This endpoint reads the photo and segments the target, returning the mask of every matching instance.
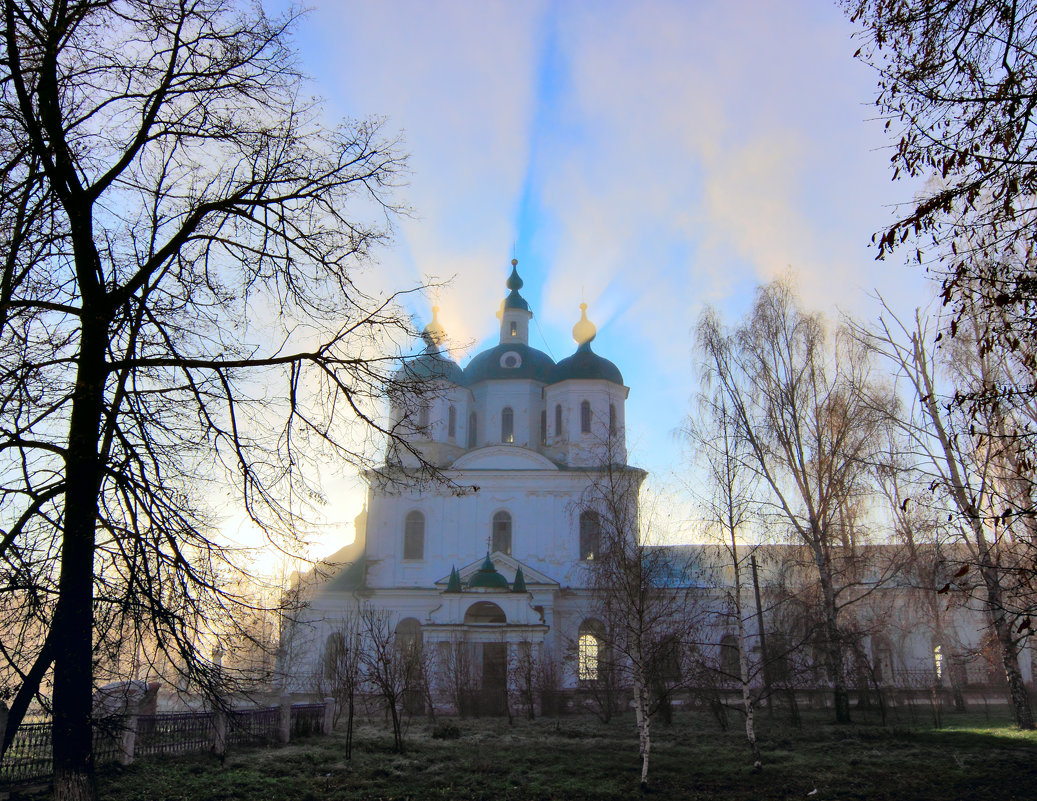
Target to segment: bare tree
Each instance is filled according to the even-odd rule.
[[[942,283],[944,301],[953,310],[945,329],[953,335],[958,324],[969,317],[979,322],[975,343],[983,351],[995,350],[1007,361],[1018,360],[1027,379],[1019,395],[1006,395],[990,386],[974,397],[981,404],[1004,405],[1035,397],[1034,373],[1037,368],[1037,283],[1034,279],[1033,229],[1037,204],[1037,6],[1033,0],[909,0],[893,3],[876,0],[842,0],[843,7],[862,28],[857,56],[879,71],[877,105],[896,144],[892,150],[893,178],[914,178],[928,181],[903,215],[877,236],[880,258],[907,243]]]
[[[1019,539],[1011,514],[1004,514],[1003,497],[1013,492],[1011,469],[1005,474],[1013,439],[992,436],[999,426],[991,407],[986,407],[978,426],[954,400],[954,393],[940,382],[940,357],[929,348],[930,335],[924,318],[918,311],[910,328],[887,310],[873,332],[858,332],[896,371],[911,404],[896,417],[896,423],[910,443],[911,467],[922,475],[950,518],[959,522],[956,532],[965,555],[958,570],[938,592],[948,593],[953,584],[969,593],[973,586],[967,574],[973,566],[980,578],[975,587],[996,636],[1016,721],[1021,728],[1034,729],[1034,718],[1018,662],[1022,633],[1016,626],[1027,615],[1033,600],[1028,581],[1030,538]],[[947,366],[959,381],[982,380],[995,366],[968,341],[954,349],[953,362]]]
[[[362,634],[361,661],[364,679],[380,698],[391,721],[395,751],[402,753],[405,747],[402,715],[405,701],[409,693],[420,689],[428,674],[424,675],[424,651],[420,638],[404,637],[397,631],[396,617],[392,612],[365,606],[360,610],[360,623]]]
[[[159,647],[206,685],[217,675],[198,651],[214,622],[235,617],[220,611],[243,601],[228,590],[232,566],[215,540],[207,490],[222,473],[236,486],[248,516],[289,550],[304,527],[300,516],[323,500],[311,468],[329,453],[349,464],[367,464],[370,432],[396,433],[374,413],[392,380],[391,340],[410,336],[410,323],[391,299],[364,293],[354,271],[386,236],[393,207],[389,194],[404,163],[393,142],[382,137],[378,123],[352,122],[327,131],[320,124],[320,104],[306,99],[288,36],[292,21],[239,10],[220,0],[26,3],[4,0],[4,76],[0,84],[0,235],[4,243],[0,280],[0,557],[4,564],[4,608],[25,619],[20,647],[3,655],[19,686],[3,741],[8,745],[27,705],[52,676],[55,792],[59,799],[93,798],[90,721],[95,643],[109,634],[148,628]]]
[[[609,457],[612,449],[606,444],[602,450],[605,457],[597,476],[583,500],[583,508],[598,515],[600,523],[600,546],[595,552],[590,579],[596,613],[603,629],[592,636],[597,641],[578,642],[581,679],[595,681],[602,666],[616,672],[619,684],[631,687],[642,763],[640,781],[642,789],[647,789],[652,737],[652,719],[669,705],[670,683],[688,669],[681,663],[688,650],[696,622],[687,556],[678,549],[648,545],[650,526],[640,511],[639,492],[645,473],[639,469],[616,464]]]
[[[773,523],[787,527],[808,550],[820,585],[825,670],[834,699],[837,721],[848,722],[850,715],[840,611],[849,601],[839,599],[850,585],[860,585],[855,505],[869,490],[866,481],[883,415],[873,407],[872,395],[863,391],[870,379],[868,358],[851,339],[839,334],[832,349],[823,319],[800,310],[790,284],[779,281],[759,288],[750,314],[732,333],[725,332],[715,312],[707,310],[699,323],[698,342],[704,358],[706,379],[726,398],[727,410],[747,451],[745,461],[758,476]]]
[[[446,642],[439,650],[435,666],[435,674],[439,690],[451,700],[458,715],[464,719],[474,708],[477,683],[471,643],[459,640]]]
[[[726,397],[723,393],[701,396],[699,407],[701,415],[697,420],[690,421],[685,433],[698,448],[707,466],[710,497],[703,503],[707,516],[707,525],[718,533],[723,554],[722,567],[731,569],[732,581],[728,595],[735,622],[738,653],[738,681],[741,691],[746,736],[751,752],[754,770],[762,770],[762,759],[756,736],[754,720],[756,703],[752,685],[761,669],[766,668],[766,653],[758,669],[751,669],[746,624],[753,617],[759,618],[759,600],[755,609],[745,603],[747,588],[746,573],[755,548],[745,544],[746,528],[752,514],[756,477],[743,464],[745,442],[739,436],[739,427],[728,413]]]
[[[346,727],[345,758],[351,759],[357,694],[362,680],[362,662],[363,632],[360,616],[350,613],[336,625],[327,638],[320,652],[320,657],[314,668],[313,682],[316,692],[322,697],[332,697],[336,700],[335,725],[337,725],[343,712],[347,712]]]

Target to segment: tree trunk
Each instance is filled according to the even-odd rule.
[[[651,741],[650,736],[650,723],[648,689],[643,671],[635,667],[633,679],[633,689],[635,714],[639,738],[639,750],[642,762],[640,785],[642,790],[647,790],[648,784],[648,773]]]
[[[851,723],[849,695],[846,685],[841,640],[837,617],[838,611],[829,564],[815,547],[815,554],[818,564],[820,582],[822,587],[825,641],[825,664],[827,676],[833,695],[836,723]]]
[[[396,701],[392,701],[389,705],[391,716],[393,730],[395,751],[402,754],[404,751],[404,747],[402,733],[402,726],[398,709],[398,705]]]
[[[997,567],[990,566],[992,553],[985,546],[985,541],[981,539],[983,561],[988,563],[980,568],[987,594],[987,602],[995,633],[1000,647],[1002,660],[1009,691],[1009,697],[1018,727],[1031,730],[1035,728],[1035,722],[1029,698],[1020,670],[1018,656],[1018,647],[1013,636],[1012,624],[1005,613],[1000,575]]]
[[[98,453],[105,375],[106,324],[84,315],[81,346],[70,422],[66,466],[66,486],[58,589],[59,597],[52,625],[57,633],[54,644],[53,732],[54,796],[58,801],[86,801],[95,797],[93,770],[92,734],[93,574],[95,533],[101,477]]]
[[[1018,649],[1013,637],[1011,624],[1004,617],[1002,612],[995,620],[994,626],[1002,654],[1002,661],[1007,681],[1010,699],[1017,724],[1022,729],[1031,730],[1035,728],[1035,721],[1027,690],[1024,683],[1019,665],[1018,654]]]
[[[752,754],[754,771],[761,771],[762,761],[756,737],[754,725],[754,705],[750,685],[748,654],[745,633],[745,622],[743,616],[741,571],[739,562],[735,527],[732,519],[729,525],[734,582],[734,594],[739,654],[739,677],[741,686],[746,735]],[[759,613],[759,593],[756,575],[755,555],[751,553],[752,574],[756,591],[757,613]],[[762,657],[766,660],[765,651]]]

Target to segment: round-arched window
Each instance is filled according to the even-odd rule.
[[[495,603],[484,601],[480,601],[469,607],[465,614],[464,621],[467,624],[484,624],[488,623],[499,624],[506,623],[506,616],[502,609]]]
[[[578,678],[582,681],[595,681],[601,678],[605,650],[604,627],[598,620],[585,620],[579,628],[577,644],[577,658]]]
[[[499,511],[493,516],[491,536],[492,550],[510,555],[512,551],[512,518],[509,512],[503,511]]]

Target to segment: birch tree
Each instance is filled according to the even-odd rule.
[[[705,378],[725,399],[728,412],[746,448],[746,461],[760,481],[765,512],[772,524],[786,526],[808,550],[819,583],[823,633],[821,642],[827,681],[832,692],[837,722],[849,722],[850,712],[846,673],[847,650],[840,624],[840,611],[855,599],[843,597],[858,583],[855,532],[851,507],[870,490],[867,478],[883,416],[863,389],[871,379],[869,359],[850,339],[837,332],[834,343],[821,317],[801,311],[789,283],[779,281],[759,288],[749,316],[731,331],[725,330],[714,310],[705,311],[698,326],[698,346],[705,365]]]
[[[988,406],[978,424],[955,402],[953,385],[949,386],[941,375],[952,371],[957,381],[985,381],[996,367],[967,341],[955,348],[951,363],[940,364],[949,355],[936,352],[929,346],[932,336],[925,317],[918,311],[909,327],[887,310],[872,332],[860,331],[861,338],[896,371],[909,404],[895,419],[898,427],[910,442],[911,467],[927,479],[934,500],[944,503],[944,509],[952,521],[957,520],[957,542],[965,556],[960,569],[939,591],[947,594],[954,586],[971,593],[973,585],[996,636],[1016,721],[1021,728],[1034,729],[1034,717],[1019,666],[1019,651],[1024,629],[1020,623],[1032,610],[1032,540],[1023,519],[1004,511],[1004,497],[1015,492],[1013,482],[1020,477],[1010,469],[1014,438],[994,436],[1000,425]],[[968,573],[972,567],[980,578],[974,586]]]

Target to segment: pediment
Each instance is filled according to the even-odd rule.
[[[499,551],[495,551],[490,554],[490,558],[498,572],[508,580],[509,584],[514,582],[515,574],[521,566],[527,587],[533,586],[558,588],[561,584],[549,576],[525,564],[514,558]],[[483,565],[484,557],[476,560],[462,567],[458,571],[463,584]],[[434,582],[436,586],[445,587],[449,580],[449,576],[445,576]]]
[[[493,445],[465,453],[452,463],[451,469],[508,470],[558,470],[557,465],[545,456],[527,448],[511,445]]]

